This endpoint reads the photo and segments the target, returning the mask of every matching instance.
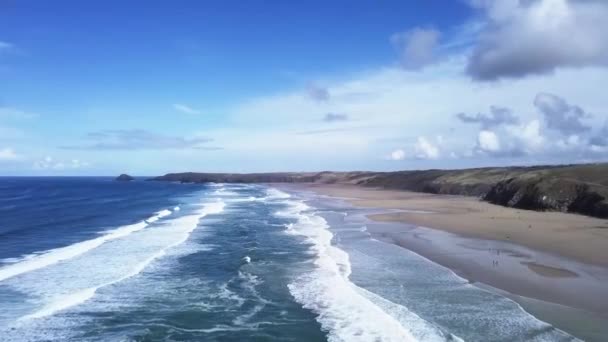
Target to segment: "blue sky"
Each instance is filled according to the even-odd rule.
[[[174,171],[247,171],[384,170],[438,167],[601,161],[608,155],[608,142],[603,138],[608,105],[598,89],[605,89],[608,49],[603,38],[608,31],[600,16],[608,13],[608,5],[601,1],[436,0],[428,1],[312,1],[297,3],[281,1],[103,1],[7,2],[0,5],[0,175],[109,175],[120,172],[151,175]]]

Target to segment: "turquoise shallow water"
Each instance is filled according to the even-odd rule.
[[[217,185],[199,186],[145,182],[118,184],[105,179],[46,180],[1,184],[0,188],[14,198],[11,208],[3,212],[10,217],[2,224],[0,275],[0,335],[3,341],[133,340],[138,341],[461,341],[568,341],[574,338],[526,313],[513,301],[470,285],[450,271],[404,249],[375,240],[366,232],[365,222],[357,218],[355,210],[326,200],[255,185]],[[27,201],[37,198],[38,191],[55,193],[34,206]]]

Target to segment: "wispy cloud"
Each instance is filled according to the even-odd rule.
[[[196,115],[201,113],[200,111],[193,108],[187,105],[183,104],[179,104],[175,103],[177,104],[173,104],[173,108],[178,111],[187,114]]]
[[[57,160],[50,156],[45,157],[45,158],[35,162],[32,166],[34,170],[51,170],[62,171],[60,170],[79,169],[90,167],[90,163],[78,159],[64,160]]]
[[[10,51],[14,49],[15,48],[13,44],[4,41],[0,41],[0,53],[3,52]]]
[[[519,118],[513,114],[510,109],[496,106],[490,106],[490,114],[485,114],[479,113],[475,115],[472,115],[464,113],[459,113],[455,116],[464,123],[479,124],[483,127],[482,128],[486,129],[502,125],[511,125],[519,123]]]
[[[333,113],[329,112],[331,113],[326,113],[323,118],[323,121],[330,123],[333,122],[344,121],[348,121],[349,119],[348,115],[343,113]]]
[[[353,129],[351,128],[330,128],[326,129],[314,129],[303,131],[298,132],[295,134],[302,135],[307,135],[326,134],[331,133],[349,131]]]
[[[218,150],[222,148],[206,146],[205,144],[213,140],[205,137],[199,137],[189,138],[165,135],[139,129],[131,130],[107,130],[96,132],[92,132],[87,135],[87,139],[90,143],[80,145],[62,146],[61,149],[92,150],[147,150],[186,149]]]
[[[0,150],[0,162],[5,161],[13,161],[21,159],[21,156],[16,153],[12,148],[3,148],[1,149]]]
[[[313,84],[309,84],[307,91],[309,97],[315,101],[321,102],[325,102],[329,100],[330,98],[330,93],[328,89],[323,87],[318,86]]]
[[[437,51],[441,34],[438,30],[433,29],[415,28],[410,30],[393,34],[390,39],[391,42],[400,55],[400,61],[402,66],[407,69],[419,69],[435,61],[437,57]]]

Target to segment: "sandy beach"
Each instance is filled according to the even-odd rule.
[[[367,208],[361,218],[370,233],[378,239],[404,247],[448,268],[471,282],[495,291],[500,291],[540,318],[566,328],[570,332],[587,340],[599,340],[608,333],[608,289],[605,285],[608,281],[608,221],[578,215],[548,212],[536,212],[502,207],[482,202],[475,198],[456,196],[446,196],[400,191],[381,190],[347,185],[309,185],[280,185],[291,190],[308,191],[342,201],[359,208]]]
[[[608,220],[599,219],[586,216],[553,212],[539,212],[509,208],[490,204],[471,197],[439,195],[402,191],[384,190],[344,185],[324,185],[312,184],[305,187],[310,190],[321,194],[344,199],[356,206],[362,207],[395,210],[395,212],[370,215],[373,220],[388,222],[400,222],[447,231],[465,236],[509,242],[594,265],[608,267]],[[545,268],[542,272],[557,272]],[[540,268],[532,266],[536,271]]]

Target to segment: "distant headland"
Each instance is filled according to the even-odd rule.
[[[346,184],[396,190],[402,190],[437,194],[475,196],[491,203],[514,208],[544,211],[555,211],[576,213],[608,219],[608,163],[595,164],[519,167],[495,167],[455,170],[432,170],[381,172],[304,172],[235,174],[231,173],[172,173],[150,179],[156,181],[170,181],[186,183],[295,183]]]

